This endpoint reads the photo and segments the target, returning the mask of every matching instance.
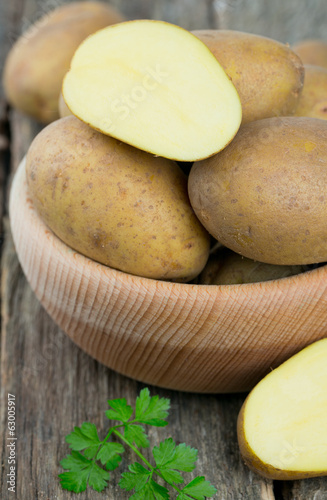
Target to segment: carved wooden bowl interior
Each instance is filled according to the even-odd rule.
[[[10,198],[10,220],[15,246],[23,270],[34,292],[50,316],[73,341],[90,355],[113,370],[146,383],[183,391],[221,393],[247,391],[267,373],[296,352],[316,340],[327,336],[327,265],[293,277],[253,284],[214,286],[172,283],[133,276],[99,264],[70,249],[45,226],[33,207],[27,188],[23,160],[14,178]]]

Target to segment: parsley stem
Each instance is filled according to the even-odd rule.
[[[132,449],[151,470],[152,472],[154,469],[154,468],[140,452],[137,448],[128,441],[126,439],[119,431],[114,428],[113,427],[113,432],[124,442]]]
[[[107,442],[107,441],[112,433],[114,432],[116,428],[121,427],[123,427],[122,423],[121,425],[113,426],[109,428],[109,431],[101,443],[101,445],[102,445]]]
[[[155,474],[165,481],[165,479],[156,468],[152,466],[136,447],[126,440],[124,436],[118,431],[117,431],[115,427],[112,428],[113,433],[114,433],[134,451],[139,457],[150,469],[152,473],[154,472]],[[179,487],[172,483],[169,483],[176,491],[180,493],[181,491]]]

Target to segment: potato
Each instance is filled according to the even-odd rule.
[[[303,89],[295,115],[296,116],[306,116],[323,119],[327,119],[327,68],[309,65],[305,65],[305,80]]]
[[[262,379],[250,393],[244,403],[238,417],[238,438],[241,454],[247,465],[253,470],[263,476],[270,479],[290,480],[327,475],[327,427],[326,423],[327,407],[327,339],[323,339],[312,344],[285,362]]]
[[[304,64],[314,65],[327,68],[327,41],[319,39],[308,39],[304,40],[301,40],[294,44],[292,48],[299,56]]]
[[[230,145],[220,153],[206,160],[194,163],[189,176],[189,194],[191,203],[199,219],[210,233],[225,246],[251,259],[278,265],[300,265],[326,262],[327,256],[327,121],[305,117],[276,117],[257,121],[244,125]]]
[[[236,134],[241,122],[241,103],[234,86],[215,58],[205,45],[189,32],[175,25],[160,21],[148,20],[137,20],[105,28],[92,35],[80,45],[73,57],[70,70],[65,77],[63,85],[63,95],[67,105],[74,115],[94,128],[138,148],[163,157],[185,162],[190,162],[207,157],[223,149]]]
[[[230,30],[200,30],[192,32],[205,43],[217,59],[231,79],[240,96],[242,107],[242,124],[260,119],[277,116],[290,115],[294,113],[303,86],[304,72],[303,65],[300,59],[288,46],[274,40],[257,35]]]
[[[288,266],[267,264],[249,259],[227,249],[223,248],[210,256],[208,261],[205,267],[199,276],[198,283],[213,285],[223,285],[240,284],[261,282],[271,280],[280,279],[298,274],[304,272],[310,268],[307,266]]]
[[[4,69],[3,83],[6,95],[10,103],[19,110],[33,117],[41,122],[48,123],[58,118],[58,101],[64,75],[68,71],[71,59],[76,49],[85,38],[92,33],[111,24],[122,21],[126,19],[112,7],[103,2],[76,2],[61,6],[43,17],[17,40],[7,57]]]
[[[27,155],[26,164],[27,180],[31,197],[41,217],[54,233],[73,249],[101,263],[126,272],[146,277],[167,280],[187,281],[199,274],[208,259],[210,238],[195,216],[188,199],[186,177],[175,162],[148,154],[95,131],[72,116],[55,121],[40,132],[31,145]]]

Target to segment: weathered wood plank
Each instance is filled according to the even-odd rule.
[[[14,0],[10,2],[0,2],[0,66],[1,70],[0,89],[0,248],[4,237],[2,223],[3,211],[5,203],[5,190],[7,183],[7,177],[9,170],[9,146],[9,137],[10,133],[8,119],[8,107],[6,101],[2,84],[2,70],[7,54],[15,40],[19,29],[20,17],[23,6],[23,0]]]
[[[63,437],[75,426],[88,419],[105,429],[104,412],[107,398],[125,396],[132,401],[140,389],[141,385],[112,372],[92,360],[71,343],[46,314],[34,296],[20,269],[9,233],[3,256],[2,294],[3,308],[2,357],[2,394],[4,399],[8,392],[15,394],[17,399],[17,435],[22,436],[18,443],[17,498],[73,498],[72,494],[61,491],[57,475],[60,470],[58,462],[69,451]],[[198,473],[205,474],[208,479],[219,486],[218,498],[240,498],[245,487],[250,499],[273,498],[271,484],[253,476],[243,465],[239,457],[235,431],[235,421],[244,396],[205,397],[152,389],[153,391],[172,398],[171,424],[168,432],[178,440],[199,448],[200,459]],[[12,165],[14,171],[40,126],[14,110],[11,114],[12,138]],[[108,497],[118,499],[126,498],[126,494],[117,487],[117,476],[104,495],[88,492],[79,498],[94,499]],[[7,498],[5,468],[2,474],[2,497]],[[151,434],[155,442],[168,435],[155,430]],[[4,434],[2,443],[3,463],[6,459]],[[4,405],[1,422],[5,422]],[[270,491],[269,498],[264,492]]]
[[[0,474],[0,498],[10,498],[7,488],[6,401],[8,392],[16,395],[17,407],[17,499],[72,499],[77,497],[61,490],[57,476],[60,471],[59,461],[69,451],[63,436],[87,419],[106,431],[106,420],[104,414],[107,399],[125,396],[132,402],[143,385],[112,372],[90,358],[74,345],[46,314],[27,283],[19,265],[8,229],[2,259],[2,304],[0,442],[1,463]],[[154,444],[170,435],[180,442],[185,442],[199,449],[199,463],[196,473],[204,475],[218,487],[217,499],[247,499],[274,500],[275,496],[271,482],[263,480],[248,470],[240,459],[236,437],[236,420],[244,395],[213,396],[181,393],[151,387],[151,393],[171,398],[172,405],[169,428],[153,429],[150,434]],[[189,29],[220,27],[260,33],[290,43],[305,36],[325,36],[327,13],[324,0],[287,0],[264,1],[260,0],[142,0],[132,2],[128,0],[112,0],[128,18],[154,18],[173,22]],[[0,3],[0,68],[11,44],[20,32],[46,11],[64,1],[12,0]],[[277,483],[276,498],[300,500],[327,500],[327,478],[321,478],[304,481]],[[16,112],[10,114],[12,133],[12,165],[14,171],[41,126]],[[118,475],[113,474],[113,481],[104,494],[89,492],[78,496],[81,500],[96,500],[101,498],[124,499],[128,496],[118,488]],[[6,103],[0,90],[0,121],[6,120]],[[2,186],[7,183],[5,161],[0,155]],[[8,133],[3,133],[4,142]]]
[[[9,2],[0,2],[0,60],[1,76],[2,74],[2,70],[6,56],[20,32],[21,19],[24,1],[22,0],[13,0]],[[2,83],[0,80],[0,122],[5,121],[6,119],[6,111],[7,105],[4,94]]]
[[[284,488],[283,492],[285,500],[327,500],[327,477],[322,477],[320,478],[314,478],[306,480],[290,482],[284,484]]]
[[[186,29],[203,29],[209,26],[213,28],[212,21],[212,0],[181,0],[177,1],[173,0],[141,0],[137,2],[132,2],[129,0],[114,0],[110,2],[118,8],[126,15],[128,19],[156,19],[174,23],[181,26]]]
[[[232,29],[264,35],[291,44],[300,39],[312,37],[315,38],[326,38],[327,9],[325,0],[276,0],[272,1],[268,0],[213,0],[213,9],[215,20],[215,25],[221,29]]]

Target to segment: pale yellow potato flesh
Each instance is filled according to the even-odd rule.
[[[225,147],[235,135],[241,123],[241,104],[236,89],[209,49],[191,33],[179,27],[161,21],[139,20],[119,24],[100,30],[82,43],[73,57],[70,70],[64,79],[63,90],[64,99],[73,114],[92,127],[138,148],[163,157],[183,161],[190,161],[211,156]]]
[[[247,464],[253,469],[266,477],[278,479],[293,479],[327,475],[327,339],[323,339],[307,347],[267,375],[251,392],[245,402],[239,416],[238,425],[238,434],[241,453]]]

